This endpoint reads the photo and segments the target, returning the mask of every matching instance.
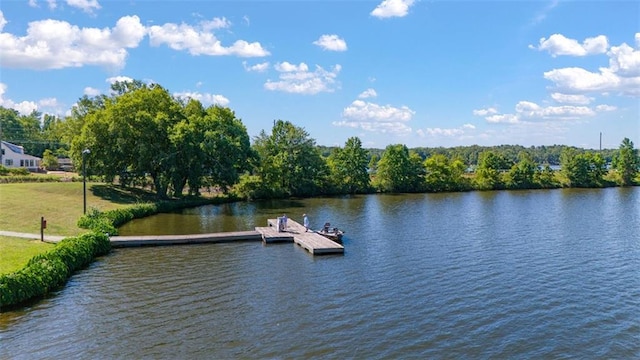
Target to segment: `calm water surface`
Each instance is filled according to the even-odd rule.
[[[313,257],[294,244],[237,243],[115,250],[72,277],[65,287],[48,298],[22,310],[0,314],[0,358],[20,359],[55,358],[298,358],[504,358],[515,359],[548,358],[640,358],[640,188],[639,189],[569,190],[403,195],[376,195],[345,198],[234,204],[193,209],[180,214],[161,215],[130,223],[122,233],[181,233],[244,230],[266,225],[266,219],[284,213],[299,221],[305,211],[316,228],[327,220],[346,230],[344,256]]]

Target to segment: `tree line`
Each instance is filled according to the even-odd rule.
[[[597,187],[638,184],[639,157],[632,141],[624,138],[618,149],[595,151],[557,145],[525,148],[521,146],[507,145],[493,147],[409,148],[401,144],[390,145],[383,149],[365,149],[358,137],[349,138],[343,147],[322,147],[302,128],[288,121],[276,120],[270,132],[263,130],[252,142],[242,121],[230,108],[217,106],[204,107],[198,100],[176,98],[160,85],[133,81],[113,83],[111,94],[81,98],[68,116],[63,119],[33,113],[28,116],[20,116],[15,110],[0,108],[1,139],[25,146],[26,152],[43,157],[70,156],[76,164],[82,164],[84,148],[91,151],[84,155],[89,173],[124,186],[152,187],[159,198],[200,194],[201,189],[214,188],[225,193],[231,192],[240,197],[253,199],[381,192],[428,192],[569,187]],[[554,165],[559,165],[562,171],[553,170]]]

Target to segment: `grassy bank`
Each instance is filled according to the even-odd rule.
[[[6,237],[0,236],[0,274],[8,273],[17,271],[24,267],[33,256],[40,254],[52,249],[55,245],[36,240],[17,238]]]
[[[83,214],[83,182],[47,182],[45,183],[22,183],[0,184],[1,209],[0,214],[0,229],[10,231],[33,233],[40,233],[40,217],[44,216],[47,221],[47,234],[68,236],[77,235],[87,231],[77,226],[77,221]],[[107,211],[125,207],[136,203],[152,201],[154,195],[143,191],[128,191],[100,183],[87,183],[87,207]]]

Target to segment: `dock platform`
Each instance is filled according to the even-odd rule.
[[[288,219],[287,223],[287,227],[285,231],[279,232],[277,228],[277,219],[268,219],[268,227],[256,227],[256,231],[262,233],[264,243],[279,242],[293,242],[305,249],[314,255],[331,254],[344,254],[344,246],[333,241],[323,236],[311,231],[307,232],[305,227],[293,220]]]
[[[123,236],[110,236],[111,247],[118,248],[152,246],[161,246],[195,244],[217,243],[247,241],[261,241],[266,244],[287,242],[296,244],[303,248],[313,255],[334,254],[344,254],[344,249],[342,245],[312,231],[307,232],[305,227],[293,220],[288,219],[286,231],[277,231],[277,219],[268,219],[266,227],[256,227],[254,231],[244,231],[181,235],[145,235]],[[24,237],[38,239],[40,235],[9,232],[0,232],[0,235]],[[46,236],[44,241],[54,243],[61,241],[64,237],[60,236]]]
[[[258,241],[262,240],[262,234],[256,231],[240,231],[236,232],[229,232],[202,234],[176,235],[155,235],[133,236],[110,236],[111,245],[116,248],[121,247],[156,246],[172,245],[191,244],[217,243],[244,241]]]

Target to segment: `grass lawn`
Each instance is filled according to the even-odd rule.
[[[81,234],[87,230],[77,228],[77,222],[83,213],[83,182],[45,182],[41,183],[18,183],[0,184],[0,230],[40,234],[40,219],[43,215],[47,221],[47,228],[44,234],[65,236]],[[87,210],[94,208],[104,211],[128,206],[136,203],[152,201],[153,195],[144,191],[128,191],[112,186],[101,183],[87,183]]]
[[[44,234],[68,236],[78,235],[88,230],[77,228],[77,222],[83,213],[83,182],[32,182],[30,183],[18,183],[0,184],[0,230],[40,234],[40,217],[44,216],[47,221],[47,228]],[[119,208],[138,203],[154,201],[154,194],[143,190],[133,189],[124,190],[118,187],[99,183],[87,183],[87,209],[96,208],[103,211]],[[51,249],[54,245],[35,240],[0,236],[0,274],[11,272],[21,269],[33,256]]]
[[[0,274],[13,272],[22,269],[32,257],[40,253],[45,252],[53,248],[54,244],[44,243],[36,240],[6,237],[0,236]]]

